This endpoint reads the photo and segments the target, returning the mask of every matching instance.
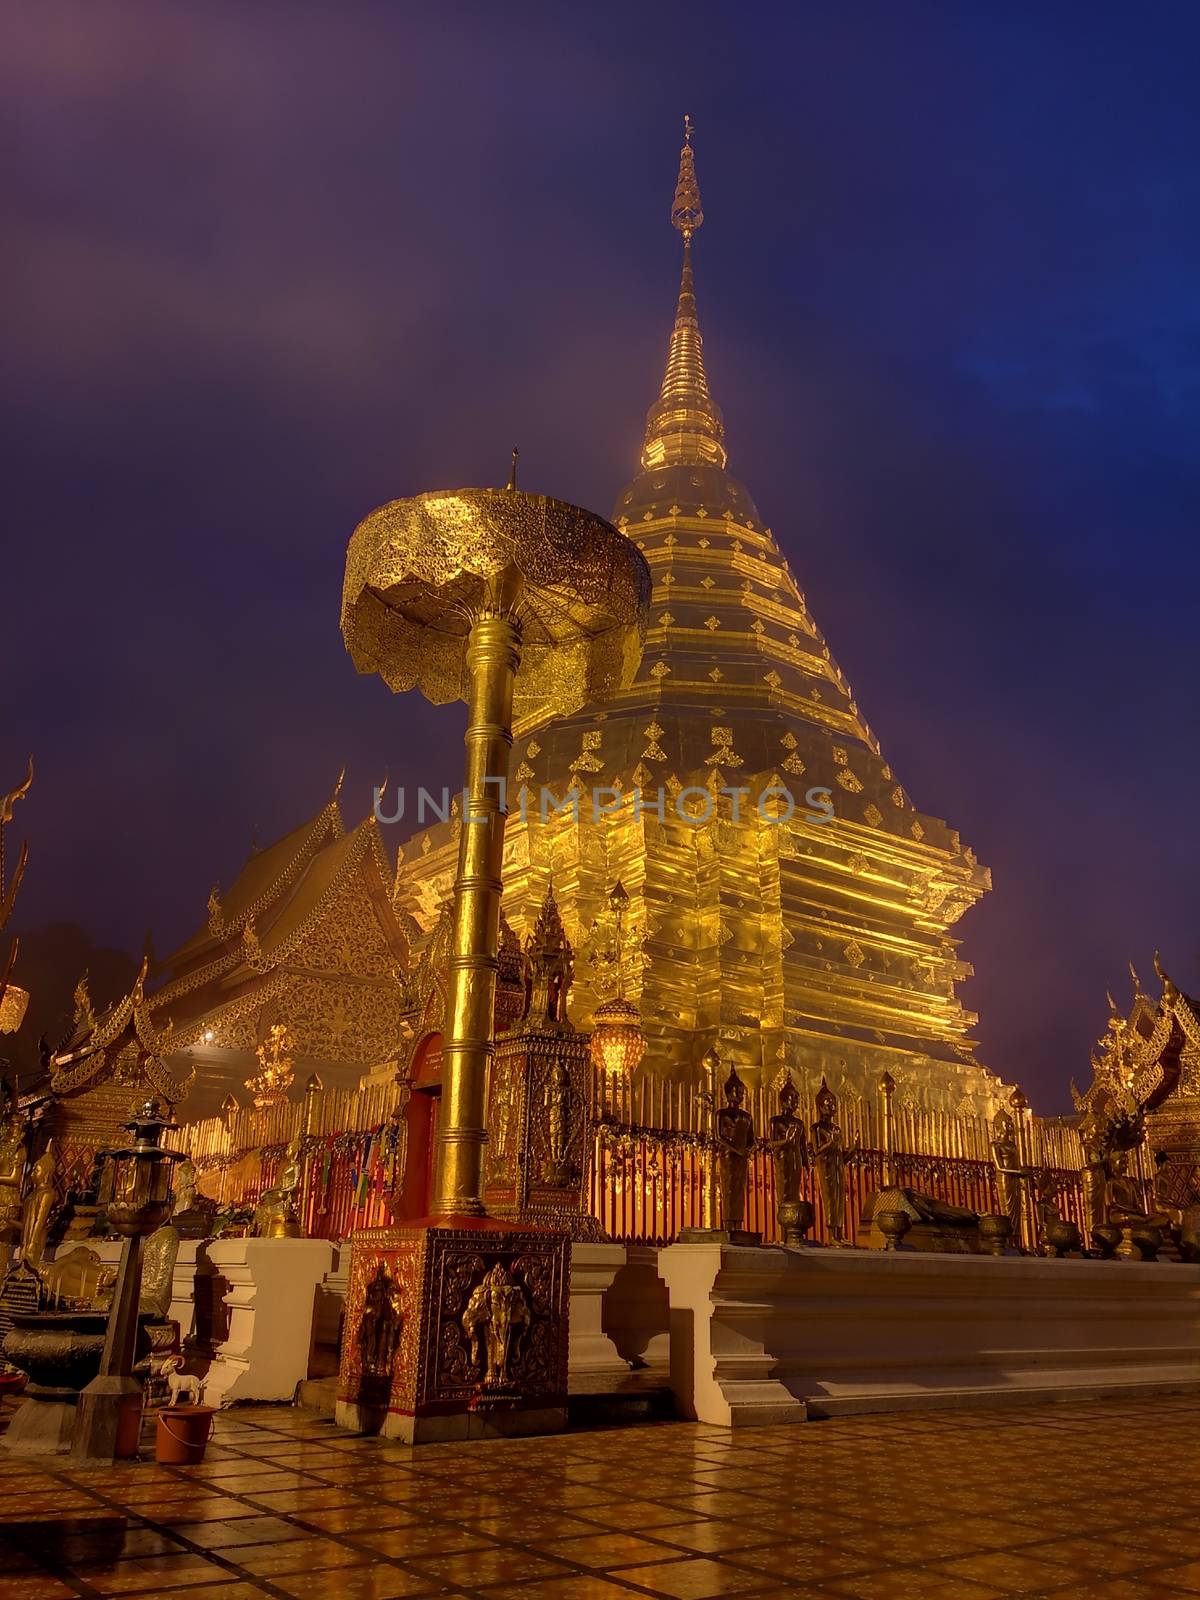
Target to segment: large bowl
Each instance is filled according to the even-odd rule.
[[[30,1379],[25,1393],[32,1398],[65,1398],[76,1394],[98,1374],[106,1336],[108,1316],[106,1311],[59,1311],[14,1314],[11,1328],[0,1347],[0,1354]]]

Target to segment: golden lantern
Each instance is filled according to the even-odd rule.
[[[593,1060],[603,1072],[630,1078],[642,1060],[647,1044],[638,1007],[619,994],[596,1008],[590,1046]]]
[[[28,991],[11,983],[6,983],[0,991],[0,1033],[13,1033],[18,1030],[24,1018],[30,997]]]
[[[616,930],[610,950],[600,958],[615,964],[616,996],[595,1008],[590,1048],[593,1060],[603,1072],[630,1078],[641,1061],[647,1046],[639,1009],[624,995],[624,919],[629,906],[629,896],[619,879],[609,894],[609,910]]]

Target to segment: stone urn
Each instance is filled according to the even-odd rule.
[[[1079,1251],[1081,1247],[1081,1237],[1079,1228],[1075,1223],[1066,1219],[1058,1219],[1047,1224],[1045,1230],[1046,1242],[1055,1257],[1061,1259],[1073,1252]]]
[[[904,1248],[902,1243],[904,1236],[912,1226],[911,1219],[906,1212],[898,1210],[886,1210],[876,1213],[873,1220],[884,1238],[884,1251],[894,1251]]]
[[[783,1202],[779,1207],[778,1217],[783,1233],[784,1244],[790,1246],[799,1246],[805,1244],[805,1238],[814,1221],[814,1210],[810,1201],[800,1200],[795,1202]]]
[[[998,1214],[983,1214],[979,1220],[979,1235],[985,1251],[997,1257],[1003,1256],[1011,1245],[1013,1229],[1009,1216]]]
[[[109,1313],[104,1310],[64,1310],[58,1311],[13,1313],[12,1326],[0,1347],[0,1353],[14,1366],[27,1374],[29,1381],[24,1392],[27,1403],[20,1407],[2,1441],[4,1449],[20,1454],[54,1454],[69,1449],[79,1391],[98,1374],[105,1341]]]

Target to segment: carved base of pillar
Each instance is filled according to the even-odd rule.
[[[452,1217],[354,1235],[342,1346],[336,1418],[341,1426],[418,1443],[501,1434],[561,1431],[566,1425],[568,1339],[569,1241],[566,1231],[540,1231],[487,1218]]]

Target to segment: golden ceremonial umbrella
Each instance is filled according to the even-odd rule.
[[[448,1006],[443,1040],[444,1114],[435,1215],[483,1214],[479,1196],[486,1077],[492,1042],[505,816],[501,793],[508,771],[513,715],[550,710],[564,717],[629,685],[641,658],[651,586],[647,563],[632,542],[601,518],[570,504],[510,488],[429,493],[388,503],[368,515],[353,533],[347,555],[341,621],[345,644],[359,672],[378,673],[395,692],[417,687],[436,705],[463,698],[468,704],[465,799],[455,892]]]

